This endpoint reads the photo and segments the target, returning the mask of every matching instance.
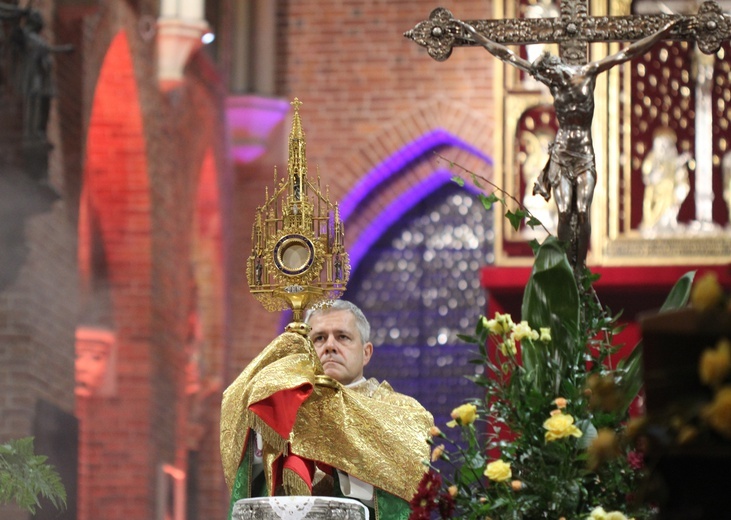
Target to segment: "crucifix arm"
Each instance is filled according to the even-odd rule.
[[[480,33],[472,26],[466,23],[459,21],[455,21],[472,36],[473,41],[483,46],[489,52],[497,58],[504,62],[514,65],[519,69],[527,73],[531,74],[533,70],[532,64],[508,48],[489,39]]]
[[[620,64],[642,55],[658,42],[667,37],[675,26],[677,22],[670,22],[657,32],[633,43],[620,51],[595,62],[586,65],[585,70],[591,74],[598,74],[610,69],[616,65]]]

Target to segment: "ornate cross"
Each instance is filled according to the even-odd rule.
[[[561,57],[566,63],[577,64],[586,63],[588,43],[595,42],[635,41],[655,33],[671,20],[693,17],[665,14],[617,16],[589,16],[588,11],[588,0],[560,0],[560,18],[530,18],[495,20],[464,20],[487,38],[503,45],[517,45],[541,43],[558,43]],[[429,55],[437,61],[445,61],[451,54],[453,47],[476,45],[465,37],[464,30],[457,24],[451,12],[443,8],[436,8],[430,15],[429,19],[421,22],[405,33],[406,37],[427,48]],[[674,30],[667,39],[689,41],[694,39],[705,54],[715,53],[725,40],[731,39],[731,24],[716,1],[706,1],[701,5],[695,19],[695,29],[685,32]]]

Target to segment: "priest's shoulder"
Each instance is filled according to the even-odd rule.
[[[423,406],[414,398],[396,391],[392,387],[387,381],[378,382],[375,378],[370,378],[368,383],[372,390],[370,395],[375,399],[380,400],[398,406],[423,409]]]

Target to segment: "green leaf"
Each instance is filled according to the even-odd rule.
[[[479,193],[478,197],[482,204],[485,209],[489,211],[492,207],[495,202],[499,202],[501,200],[493,193],[488,194],[490,195],[480,194]]]
[[[660,310],[662,312],[676,310],[686,306],[690,295],[693,281],[696,271],[689,271],[682,276],[676,283],[671,290]]]
[[[510,222],[513,228],[517,231],[519,230],[521,222],[526,217],[526,211],[518,209],[514,212],[508,210],[505,216]]]
[[[477,344],[478,342],[477,338],[473,336],[464,334],[457,334],[457,338],[466,343],[471,344]]]
[[[482,189],[484,189],[483,188],[482,184],[477,176],[473,173],[471,174],[472,178],[472,182],[477,188]]]
[[[522,320],[526,320],[534,330],[544,327],[550,327],[552,340],[550,349],[544,347],[543,343],[526,341],[522,345],[523,363],[527,373],[533,376],[532,380],[537,389],[547,392],[558,390],[547,385],[551,380],[554,384],[566,374],[556,373],[546,373],[549,366],[559,371],[568,366],[584,349],[577,336],[580,317],[580,298],[573,271],[567,260],[564,249],[555,237],[548,237],[538,249],[531,274],[524,293],[521,314]]]
[[[461,187],[464,187],[465,183],[464,179],[456,175],[451,177],[451,181],[454,182]]]
[[[533,216],[531,214],[526,222],[526,225],[532,228],[540,226],[542,226],[542,222]]]

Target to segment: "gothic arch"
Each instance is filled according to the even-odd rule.
[[[372,137],[345,161],[345,167],[351,169],[360,168],[360,172],[351,172],[352,178],[360,179],[351,189],[341,202],[341,214],[346,223],[346,229],[353,270],[366,253],[368,248],[401,215],[450,179],[452,175],[465,173],[458,167],[452,168],[441,156],[467,170],[488,177],[492,177],[492,158],[481,150],[487,149],[492,139],[492,129],[461,105],[438,101],[435,106],[418,109]]]

